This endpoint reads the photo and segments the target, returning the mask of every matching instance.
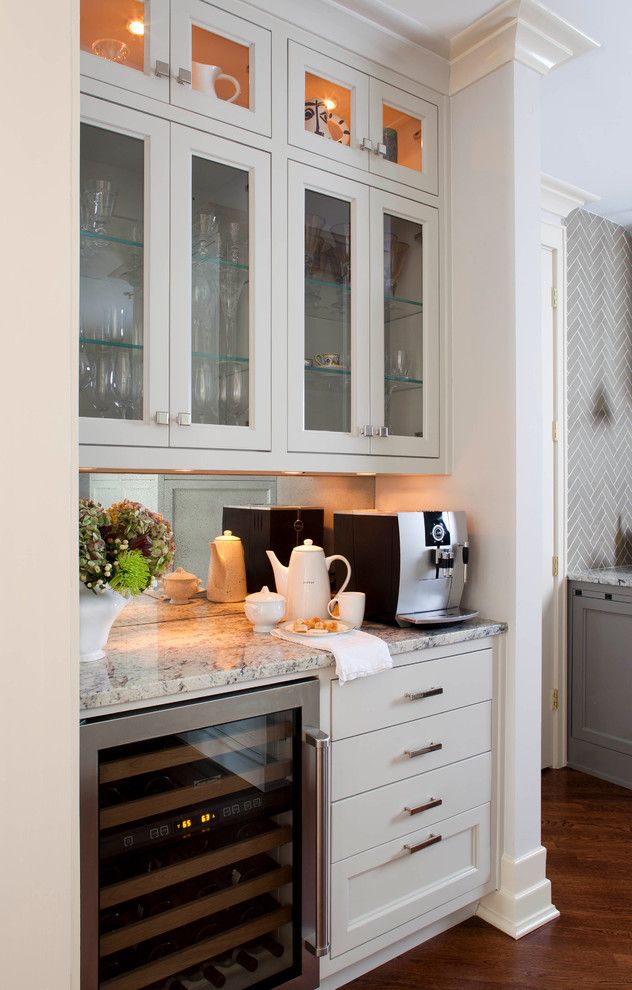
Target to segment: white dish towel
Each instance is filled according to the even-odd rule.
[[[376,636],[357,630],[341,635],[308,636],[288,633],[277,628],[270,633],[276,637],[305,647],[326,650],[334,655],[336,663],[336,670],[340,684],[392,668],[393,661],[386,643]]]

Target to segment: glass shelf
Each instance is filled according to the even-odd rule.
[[[214,267],[239,269],[245,271],[249,271],[249,265],[243,263],[226,261],[226,260],[216,257],[212,257],[201,254],[197,254],[193,253],[192,257],[193,263],[208,264]]]
[[[307,299],[305,313],[307,318],[330,322],[339,321],[340,317],[338,308],[344,297],[350,295],[350,285],[346,282],[330,281],[313,277],[305,277],[305,285],[327,289],[329,297],[337,300],[322,305],[315,305],[313,300]],[[390,323],[417,315],[423,311],[423,301],[388,295],[384,295],[385,322]]]
[[[143,350],[143,345],[124,341],[93,338],[81,336],[80,339],[80,345],[88,344],[89,345],[95,345],[103,347],[107,347],[120,348],[132,350]]]
[[[87,240],[110,243],[123,246],[137,248],[143,248],[143,242],[136,241],[96,232],[87,231],[82,229],[80,232],[80,237]]]
[[[200,351],[192,351],[192,357],[196,358],[200,358],[216,362],[249,364],[249,357],[240,356],[215,354]]]

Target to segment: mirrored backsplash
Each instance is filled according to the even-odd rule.
[[[307,476],[252,476],[244,475],[218,476],[185,474],[80,473],[79,487],[81,496],[88,497],[106,506],[126,498],[137,501],[162,514],[172,524],[177,544],[175,564],[195,574],[205,583],[209,559],[209,542],[222,532],[222,514],[225,505],[268,505],[319,506],[324,508],[324,545],[327,553],[333,552],[333,511],[354,508],[375,508],[375,477]]]

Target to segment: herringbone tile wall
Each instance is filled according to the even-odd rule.
[[[632,564],[632,240],[621,226],[582,210],[574,210],[567,219],[568,251],[568,570],[599,566]]]

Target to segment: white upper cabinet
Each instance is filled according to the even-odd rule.
[[[169,441],[168,418],[169,400],[168,389],[169,285],[165,274],[169,268],[169,123],[154,117],[86,96],[82,98],[80,173],[80,296],[79,317],[80,339],[79,390],[80,438],[82,443],[166,446]]]
[[[271,31],[203,0],[103,0],[81,0],[81,71],[83,75],[267,136],[271,134]]]
[[[366,185],[290,161],[288,200],[288,308],[290,332],[288,344],[288,445],[290,450],[328,452],[369,453],[370,442],[363,432],[369,413],[369,301],[367,281],[369,266],[369,190]]]
[[[436,195],[438,191],[438,107],[403,90],[380,81],[346,64],[290,41],[288,51],[288,143],[326,157]]]
[[[436,195],[438,191],[438,107],[395,87],[372,78],[370,82],[370,131],[375,150],[370,156],[370,170],[374,173]]]
[[[271,32],[201,0],[173,0],[171,11],[171,103],[219,120],[269,136],[271,131]]]
[[[438,217],[436,209],[315,168],[289,162],[288,314],[290,328],[288,356],[288,442],[289,450],[378,454],[382,456],[438,457],[439,449]]]
[[[290,41],[288,47],[288,143],[328,158],[368,170],[369,115],[369,77],[350,66]]]
[[[172,136],[171,207],[171,446],[261,450],[270,449],[270,236],[268,220],[270,209],[270,161],[268,153],[173,124]]]
[[[80,0],[80,27],[81,73],[86,76],[121,87],[127,90],[167,102],[169,98],[169,0]]]

